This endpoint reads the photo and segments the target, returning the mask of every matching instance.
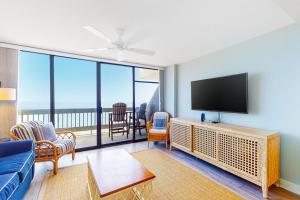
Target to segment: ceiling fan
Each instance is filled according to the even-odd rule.
[[[88,52],[101,51],[112,50],[116,50],[118,51],[117,58],[118,61],[122,61],[124,56],[123,52],[124,53],[126,51],[144,55],[148,56],[152,56],[156,53],[154,51],[137,48],[132,48],[128,47],[128,45],[122,38],[124,34],[124,29],[120,28],[117,28],[116,31],[117,35],[117,39],[115,40],[113,40],[100,31],[96,30],[94,27],[90,26],[84,26],[83,28],[86,30],[99,38],[106,40],[107,42],[111,44],[111,46],[109,47],[104,48],[100,48],[86,49],[81,51],[84,52]]]

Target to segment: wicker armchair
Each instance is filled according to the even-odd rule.
[[[17,125],[11,128],[10,133],[10,137],[15,140],[21,140],[30,139],[35,142],[35,156],[36,154],[35,161],[38,162],[44,162],[49,161],[53,162],[53,173],[57,175],[58,169],[58,161],[62,156],[72,152],[72,160],[76,159],[75,158],[75,153],[76,135],[70,131],[56,132],[57,137],[56,141],[42,140],[37,141],[35,134],[33,132],[35,127],[43,124],[42,122],[32,121],[28,121],[30,122],[25,122]]]
[[[168,148],[169,133],[170,123],[170,117],[169,113],[165,112],[155,112],[151,118],[150,121],[147,122],[147,127],[148,145],[148,149],[149,147],[149,142],[152,141],[165,141],[166,145],[166,148]],[[163,120],[166,122],[160,125],[163,125],[161,126],[155,125],[155,122],[153,122],[157,119]]]

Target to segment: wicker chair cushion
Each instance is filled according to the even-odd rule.
[[[22,140],[31,140],[36,141],[31,124],[27,122],[23,123],[21,123],[17,125],[12,128],[12,131],[14,135]]]
[[[52,142],[57,146],[57,151],[58,155],[62,155],[66,153],[71,151],[75,146],[76,142],[70,139],[58,139]],[[53,156],[53,152],[51,148],[50,150],[49,147],[45,145],[38,148],[36,148],[36,155],[39,157]],[[42,149],[42,151],[38,150],[41,149]]]
[[[152,128],[152,130],[151,128],[149,132],[152,134],[166,134],[166,129],[158,129]]]
[[[75,142],[73,140],[69,139],[58,139],[52,142],[55,144],[56,144],[57,147],[59,152],[57,153],[62,154],[63,154],[67,152],[70,152],[75,146]]]
[[[167,125],[168,119],[168,113],[164,112],[155,112],[153,118],[153,128],[156,129],[165,129]]]

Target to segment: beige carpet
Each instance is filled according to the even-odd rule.
[[[239,196],[203,175],[173,159],[165,153],[159,150],[148,150],[139,152],[131,154],[148,169],[153,172],[156,176],[153,182],[153,200],[193,200],[208,199],[210,200],[243,199]],[[80,165],[59,169],[58,175],[54,176],[50,173],[44,182],[43,187],[40,193],[40,199],[51,200],[55,199],[58,200],[82,200],[89,199],[89,196],[87,186],[87,164]]]

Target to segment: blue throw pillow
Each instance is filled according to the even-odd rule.
[[[153,124],[154,128],[158,129],[162,129],[166,128],[166,119],[164,118],[158,118],[154,119],[154,126]]]
[[[56,134],[55,129],[52,123],[50,122],[51,123],[47,123],[42,126],[41,127],[42,132],[45,140],[48,140],[53,142],[53,141],[57,140],[57,138]]]

